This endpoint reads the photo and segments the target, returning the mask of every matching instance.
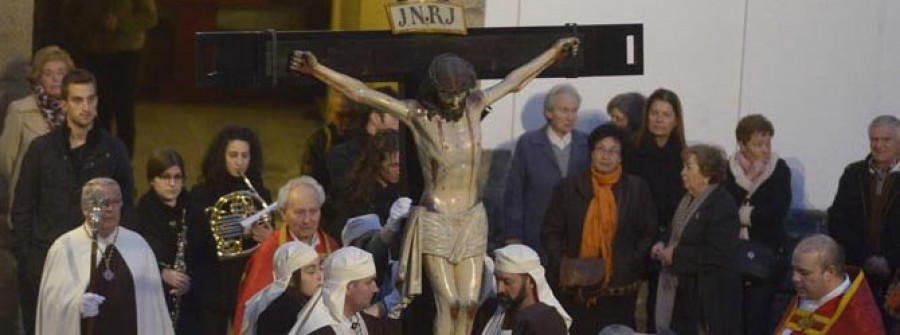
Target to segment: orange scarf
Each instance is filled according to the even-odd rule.
[[[584,220],[580,251],[580,258],[592,258],[601,257],[604,263],[605,271],[603,282],[603,286],[607,286],[613,271],[613,242],[615,234],[617,221],[617,213],[616,200],[611,187],[617,183],[622,175],[621,165],[609,174],[603,174],[591,167],[591,178],[592,190],[594,195],[590,203]]]

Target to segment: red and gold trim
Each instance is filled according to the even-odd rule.
[[[798,308],[799,299],[796,295],[790,302],[791,310],[787,316],[782,320],[778,327],[778,333],[785,329],[790,329],[793,334],[819,335],[828,333],[831,328],[840,317],[858,289],[866,278],[861,270],[842,297],[836,309],[829,315],[823,315],[822,312],[809,312]]]

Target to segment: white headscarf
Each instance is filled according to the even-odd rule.
[[[372,254],[352,246],[339,249],[330,255],[324,262],[324,283],[311,300],[298,314],[298,320],[289,334],[308,334],[322,327],[349,324],[349,320],[343,315],[347,286],[351,281],[363,279],[375,276],[376,271]]]
[[[296,241],[292,241],[284,244],[277,249],[273,258],[275,280],[265,288],[256,294],[246,303],[244,317],[241,328],[241,334],[248,334],[252,335],[256,334],[256,323],[261,313],[276,299],[281,296],[286,289],[294,272],[299,269],[314,262],[318,256],[317,252],[312,247],[302,242]]]
[[[572,319],[567,313],[553,294],[545,278],[545,272],[540,263],[540,259],[538,255],[534,250],[527,246],[519,244],[512,244],[502,248],[498,249],[494,251],[495,257],[495,271],[516,274],[528,274],[535,282],[539,301],[554,308],[564,320],[568,329],[571,325]],[[494,314],[486,326],[483,334],[499,334],[505,314],[505,309],[501,307]]]
[[[376,214],[368,214],[359,216],[349,219],[342,231],[341,236],[343,242],[343,246],[348,246],[350,243],[371,231],[380,231],[381,228],[380,219]]]

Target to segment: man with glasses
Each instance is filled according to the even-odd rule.
[[[31,142],[22,163],[11,212],[11,220],[16,240],[15,252],[19,265],[21,306],[26,329],[32,329],[38,286],[48,248],[62,234],[78,226],[84,219],[80,204],[80,187],[92,178],[109,177],[121,185],[123,208],[131,208],[134,189],[134,184],[130,159],[123,142],[93,124],[97,114],[98,99],[96,80],[90,72],[77,69],[69,72],[63,80],[62,91],[63,107],[66,113],[65,126],[57,128]]]
[[[64,234],[54,242],[50,248],[41,280],[37,311],[36,334],[67,334],[78,333],[77,328],[84,334],[155,334],[165,335],[174,333],[160,282],[158,266],[152,250],[145,240],[137,233],[120,226],[122,202],[122,194],[117,183],[112,178],[93,178],[82,187],[80,207],[86,219],[77,227]],[[96,260],[96,267],[92,270],[92,260]]]

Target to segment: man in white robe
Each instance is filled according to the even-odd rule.
[[[324,334],[348,335],[353,334],[371,335],[400,334],[402,326],[399,320],[377,317],[377,308],[370,308],[372,298],[378,291],[375,277],[376,271],[372,255],[360,249],[350,246],[338,250],[326,259],[324,265],[325,276],[323,286],[304,307],[298,315],[298,320],[291,331],[291,335]]]
[[[538,254],[528,246],[520,244],[512,244],[500,249],[495,250],[495,265],[494,274],[497,286],[497,297],[486,300],[479,308],[475,318],[473,334],[494,335],[508,334],[519,335],[539,334],[544,335],[566,335],[572,320],[553,294],[545,278]]]
[[[36,322],[36,333],[49,335],[68,334],[79,334],[90,318],[96,333],[112,333],[150,335],[168,335],[174,333],[165,300],[154,252],[140,235],[119,225],[121,215],[122,197],[119,185],[111,178],[96,178],[87,182],[82,189],[82,207],[86,218],[90,218],[92,206],[102,207],[102,214],[97,232],[98,238],[95,278],[91,286],[91,232],[89,219],[81,226],[62,235],[50,247],[44,267],[40,286]]]

